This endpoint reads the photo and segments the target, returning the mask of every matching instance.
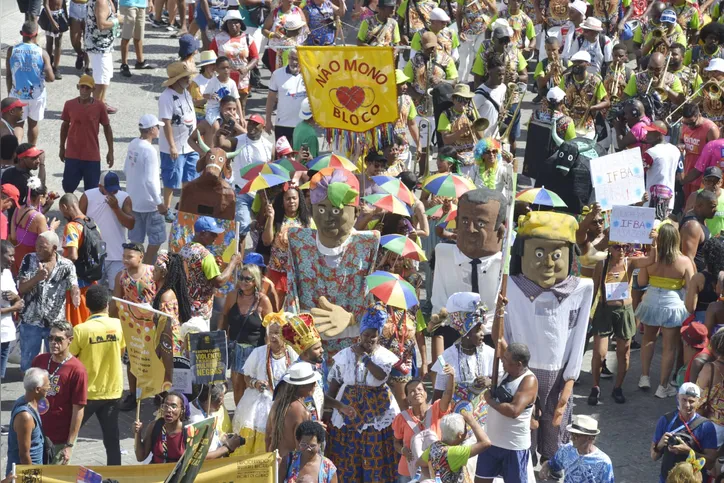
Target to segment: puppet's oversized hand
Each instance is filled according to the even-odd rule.
[[[327,300],[325,296],[320,296],[317,308],[312,308],[311,313],[315,321],[315,325],[319,332],[329,337],[335,337],[347,328],[348,326],[353,324],[353,314],[338,305],[333,304]]]

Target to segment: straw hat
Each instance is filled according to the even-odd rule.
[[[200,60],[197,64],[198,67],[202,67],[207,65],[214,64],[216,61],[217,57],[216,53],[212,50],[201,51]]]
[[[173,84],[182,78],[191,76],[196,74],[198,72],[195,70],[191,70],[186,63],[178,61],[170,64],[167,67],[167,75],[168,79],[162,83],[162,87],[167,87]]]

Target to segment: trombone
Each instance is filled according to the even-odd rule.
[[[499,113],[498,112],[499,117],[497,123],[497,133],[501,130],[504,124],[516,93],[520,92],[524,93],[527,89],[527,84],[511,82],[506,85],[506,93],[507,93],[505,101],[501,107]],[[521,84],[526,88],[522,89]]]
[[[663,120],[668,124],[671,120],[671,119],[683,106],[696,97],[704,90],[709,97],[713,99],[717,99],[721,98],[723,86],[724,81],[720,82],[714,79],[712,79],[702,84],[695,92],[690,95],[675,109]]]
[[[666,101],[668,96],[664,87],[665,77],[669,67],[671,58],[671,53],[668,53],[667,60],[665,66],[660,76],[658,77],[656,85],[654,88],[654,90],[659,96],[662,101]],[[649,94],[651,87],[655,78],[652,77],[648,85],[646,90],[645,95]]]
[[[516,83],[511,83],[507,86],[513,85],[513,92],[511,90],[510,101],[506,103],[509,107],[500,114],[506,113],[503,118],[504,120],[507,116],[507,112],[511,104],[512,106],[512,100],[515,94],[524,94],[527,90],[527,84],[523,82]],[[522,105],[522,99],[520,99],[506,128],[500,140],[504,141],[509,138],[510,133],[515,122],[516,117],[518,114]]]

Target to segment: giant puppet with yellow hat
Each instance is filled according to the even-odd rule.
[[[575,236],[578,224],[574,217],[562,213],[535,211],[520,218],[510,261],[510,278],[507,287],[508,304],[505,319],[505,338],[508,343],[524,343],[529,348],[531,356],[529,367],[538,378],[538,394],[543,408],[539,428],[532,433],[532,451],[536,450],[546,459],[551,459],[559,447],[570,439],[566,428],[572,417],[570,400],[574,382],[579,376],[584,350],[590,310],[594,292],[592,280],[571,276],[571,264],[576,247]]]

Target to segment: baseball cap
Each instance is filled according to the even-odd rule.
[[[93,77],[87,74],[83,74],[80,78],[78,82],[78,86],[84,86],[88,87],[93,88],[95,87],[95,83]]]
[[[432,21],[441,21],[450,22],[450,18],[448,14],[442,8],[436,7],[430,12],[429,19]]]
[[[677,16],[675,11],[671,9],[667,9],[662,12],[662,13],[660,17],[660,23],[665,23],[676,24],[677,22]]]
[[[561,102],[565,97],[565,93],[559,86],[555,86],[549,89],[546,96],[547,100],[554,102]]]
[[[144,114],[139,120],[138,126],[142,129],[148,129],[155,126],[162,127],[164,126],[164,123],[160,122],[156,116],[152,114]]]
[[[286,136],[280,136],[275,145],[275,149],[278,156],[285,156],[293,153],[292,148]]]
[[[2,185],[2,192],[3,196],[9,198],[13,200],[16,207],[20,206],[19,205],[19,200],[20,196],[18,188],[15,185],[8,183]]]
[[[193,35],[189,34],[183,34],[179,39],[179,57],[184,58],[192,54],[198,50],[200,45],[199,41],[197,41]]]
[[[678,394],[688,396],[700,398],[701,396],[701,391],[699,387],[694,383],[689,382],[685,382],[679,387]]]
[[[108,193],[114,194],[121,189],[118,175],[116,173],[109,171],[104,177],[103,186]]]
[[[209,232],[217,234],[223,233],[224,229],[218,225],[215,219],[211,217],[207,216],[203,216],[198,218],[194,225],[194,229],[195,233]]]
[[[644,126],[643,127],[644,130],[648,132],[657,132],[666,135],[668,132],[666,128],[661,126],[659,126],[655,123],[651,123],[650,125]]]
[[[715,58],[711,59],[708,65],[704,70],[709,72],[714,71],[723,72],[724,74],[724,59],[720,58]]]
[[[717,166],[708,166],[704,171],[703,176],[704,178],[709,177],[715,177],[719,179],[722,179],[722,170]]]
[[[589,63],[591,62],[591,58],[590,54],[586,51],[580,51],[576,53],[570,58],[571,62],[579,61],[583,61]]]
[[[3,114],[15,108],[20,107],[24,107],[28,104],[19,99],[12,97],[7,97],[0,102],[0,110]]]
[[[249,121],[250,121],[254,122],[262,126],[266,125],[264,119],[261,115],[257,114],[253,114],[249,117]]]
[[[709,343],[708,334],[708,330],[704,324],[695,321],[679,329],[680,330],[682,341],[693,348],[702,349],[706,347]]]
[[[577,11],[585,17],[586,16],[587,8],[588,4],[585,1],[581,0],[575,0],[574,2],[570,3],[569,8],[571,8]]]
[[[33,158],[41,155],[44,151],[37,148],[37,147],[33,146],[28,149],[22,152],[17,154],[18,159],[22,158],[29,157]]]

